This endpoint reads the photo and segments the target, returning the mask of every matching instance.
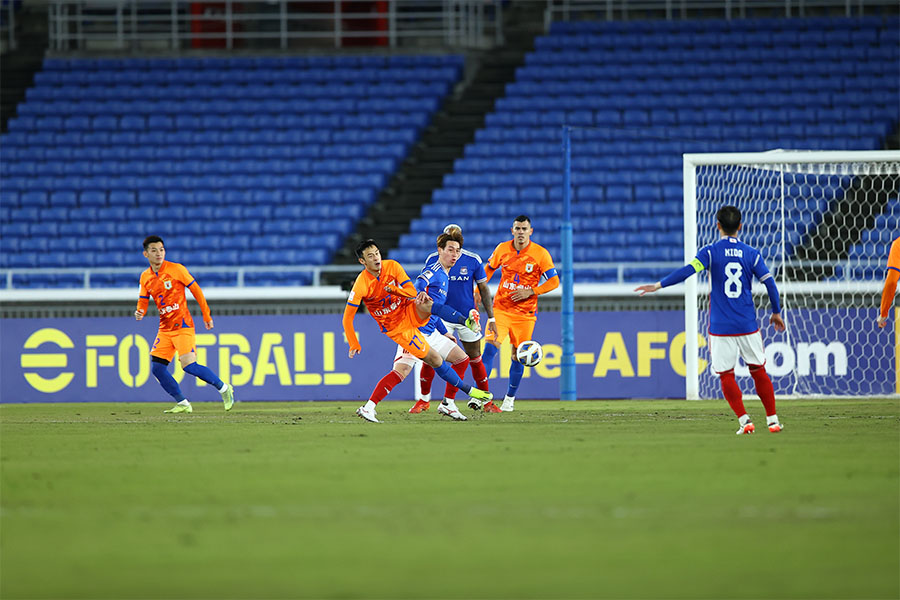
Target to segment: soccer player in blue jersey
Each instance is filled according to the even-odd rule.
[[[414,283],[415,289],[421,294],[426,294],[432,300],[431,316],[426,324],[419,328],[429,346],[436,350],[443,360],[450,364],[461,382],[469,362],[469,356],[452,339],[444,335],[438,328],[438,324],[442,322],[463,327],[470,331],[478,331],[478,321],[474,318],[465,316],[446,303],[449,284],[449,273],[461,255],[462,236],[457,232],[441,234],[437,239],[437,252],[435,257],[427,262]],[[411,354],[406,348],[398,346],[394,369],[402,380],[421,360]],[[444,398],[437,413],[462,421],[468,420],[458,409],[455,404],[455,397]],[[486,399],[490,401],[490,393],[485,393]],[[448,387],[457,388],[448,382]]]
[[[448,271],[449,283],[446,304],[462,315],[472,315],[472,311],[476,309],[474,289],[477,284],[487,319],[487,328],[496,335],[496,324],[493,313],[491,294],[480,255],[461,248],[459,257]],[[482,359],[482,333],[451,321],[443,323],[452,340],[454,334],[459,338],[469,359],[468,364],[471,368],[476,387],[484,391],[489,391],[487,370]],[[434,371],[429,365],[423,365],[420,377],[421,382],[422,396],[408,412],[419,413],[429,408],[431,383],[434,377]],[[474,410],[482,409],[486,412],[500,412],[499,407],[491,401],[484,403],[471,398],[467,405]],[[461,226],[454,224],[448,224],[443,233],[458,236],[458,241],[462,246],[463,240]],[[454,400],[458,389],[447,383],[444,396],[445,400]],[[433,252],[426,258],[426,266],[439,258],[439,252]],[[463,378],[465,364],[459,377]]]
[[[360,242],[355,251],[360,262],[365,268],[357,278],[347,302],[342,321],[345,335],[350,347],[348,355],[351,359],[361,353],[362,349],[353,327],[353,319],[361,302],[365,305],[384,333],[415,358],[427,362],[434,367],[438,375],[460,388],[469,395],[484,400],[492,400],[491,394],[474,388],[463,382],[436,349],[432,348],[418,329],[429,322],[434,311],[443,310],[443,305],[435,307],[433,300],[426,291],[418,291],[398,262],[391,260],[382,260],[377,244],[372,239]],[[394,367],[375,387],[367,403],[357,410],[357,415],[368,421],[378,423],[375,410],[376,406],[409,373],[409,368]],[[473,320],[470,325],[476,327]],[[449,318],[453,317],[444,313]]]
[[[783,427],[776,413],[773,385],[765,369],[765,353],[761,335],[756,320],[756,312],[751,292],[752,280],[754,276],[766,287],[772,311],[770,322],[777,331],[785,331],[785,325],[780,315],[780,301],[775,281],[757,250],[740,241],[736,236],[741,228],[741,213],[736,206],[722,206],[716,215],[720,238],[717,242],[703,247],[689,264],[669,274],[659,282],[639,286],[635,289],[641,296],[681,282],[696,273],[707,269],[711,279],[709,342],[712,369],[719,375],[724,396],[739,420],[738,435],[754,433],[755,428],[743,405],[741,391],[735,379],[734,369],[739,354],[748,366],[758,394],[765,408],[769,431],[775,433],[782,431]]]

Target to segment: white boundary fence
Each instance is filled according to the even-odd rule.
[[[298,12],[288,0],[254,0],[207,2],[176,0],[152,2],[144,0],[56,0],[51,2],[48,9],[50,50],[61,52],[76,50],[177,50],[194,48],[233,49],[248,43],[265,43],[286,51],[296,39],[308,44],[319,40],[324,48],[341,48],[351,40],[369,40],[368,46],[397,48],[406,37],[426,41],[429,47],[470,48],[489,48],[503,42],[501,0],[392,0],[380,4],[384,10],[369,11],[370,1],[356,10],[343,10],[357,0],[332,0],[329,10],[314,12]]]
[[[896,0],[548,0],[545,12],[545,27],[549,28],[550,22],[590,16],[607,20],[637,18],[643,13],[652,12],[664,15],[666,19],[691,18],[700,15],[708,17],[714,15],[727,19],[748,17],[748,11],[768,10],[775,16],[779,14],[788,17],[807,16],[807,10],[839,10],[846,16],[862,15],[876,7],[888,7],[895,10],[897,6]]]

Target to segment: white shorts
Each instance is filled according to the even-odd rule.
[[[446,360],[448,355],[454,348],[458,347],[456,343],[436,330],[425,337],[430,347],[436,350],[442,359]],[[413,368],[417,363],[422,361],[408,352],[402,347],[398,345],[395,355],[394,364],[406,364]]]
[[[766,360],[761,334],[757,331],[751,334],[731,336],[709,335],[709,347],[712,370],[719,374],[735,368],[739,355],[747,365],[764,365]]]
[[[482,337],[482,333],[473,331],[464,325],[455,323],[451,323],[442,320],[448,331],[448,333],[456,333],[461,342],[472,342],[479,341]]]

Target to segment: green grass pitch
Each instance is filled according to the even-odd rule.
[[[900,578],[900,402],[896,399],[814,401],[782,400],[778,409],[787,430],[777,435],[768,433],[759,401],[746,402],[759,429],[754,436],[735,436],[736,422],[724,401],[641,401],[517,402],[515,413],[476,415],[466,424],[443,420],[436,414],[408,415],[409,402],[384,402],[379,410],[383,425],[362,423],[349,403],[240,403],[227,415],[219,404],[195,403],[193,415],[164,415],[164,404],[0,405],[0,596],[4,598],[899,598]]]

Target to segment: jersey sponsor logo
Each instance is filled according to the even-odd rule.
[[[175,311],[179,309],[180,307],[179,303],[173,303],[175,304],[168,305],[163,308],[160,308],[159,311],[160,315],[168,314]]]
[[[348,298],[348,302],[353,302],[355,298],[355,292],[353,291],[351,291]]]
[[[467,281],[471,278],[470,277],[461,275],[452,275],[448,278],[452,281]]]
[[[428,269],[424,270],[423,269],[422,275],[426,280],[430,280],[433,277],[434,273]]]
[[[388,315],[401,305],[401,300],[402,299],[398,298],[389,305],[381,309],[373,311],[372,314],[377,317]]]

